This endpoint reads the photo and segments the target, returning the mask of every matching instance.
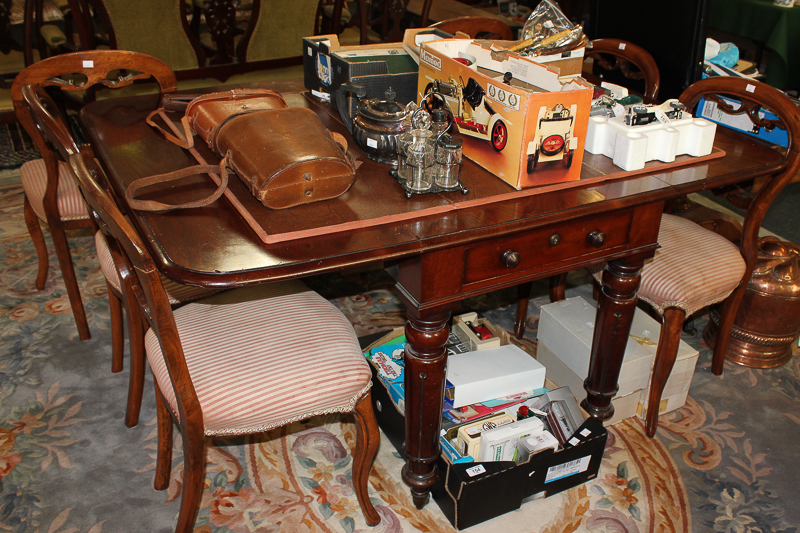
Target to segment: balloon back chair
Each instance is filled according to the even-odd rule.
[[[643,80],[644,86],[643,96],[650,99],[657,99],[660,86],[660,73],[653,57],[643,48],[630,42],[608,38],[594,39],[588,43],[585,52],[586,59],[592,59],[596,69],[595,73],[603,77],[603,71],[617,71],[628,80]]]
[[[158,424],[158,452],[154,485],[157,490],[167,489],[171,464],[173,421],[181,431],[184,459],[180,509],[176,531],[182,533],[192,532],[204,484],[205,438],[259,433],[320,414],[353,412],[358,430],[352,472],[355,493],[369,525],[375,525],[381,520],[368,497],[368,475],[378,447],[379,433],[371,402],[371,372],[351,325],[336,307],[298,281],[271,283],[228,291],[173,310],[156,267],[144,243],[107,192],[107,178],[95,159],[84,153],[70,157],[70,165],[102,232],[118,245],[124,263],[120,267],[126,290],[138,304],[150,328],[145,339],[147,359],[155,376]]]
[[[684,218],[668,214],[662,215],[658,239],[660,246],[652,260],[646,262],[642,270],[638,297],[662,317],[662,326],[650,382],[650,389],[645,412],[647,434],[652,438],[657,430],[659,406],[662,394],[676,358],[684,322],[689,316],[711,305],[723,302],[712,364],[713,374],[721,374],[734,318],[755,266],[758,252],[758,231],[768,208],[777,195],[800,169],[800,109],[783,93],[765,84],[745,78],[715,77],[696,82],[684,91],[679,100],[690,110],[694,110],[700,99],[714,101],[728,114],[745,114],[760,127],[786,129],[790,144],[784,155],[785,165],[781,171],[771,176],[752,201],[745,216],[741,239],[738,246],[720,235]],[[766,120],[759,117],[760,110],[769,110],[777,116],[777,120]],[[515,331],[524,333],[525,325],[518,312]],[[595,279],[602,283],[603,270],[593,268]],[[738,102],[731,104],[719,96]],[[555,299],[563,299],[563,293]]]
[[[759,229],[771,204],[788,183],[800,172],[800,108],[783,93],[766,84],[745,78],[715,77],[696,82],[684,91],[679,99],[690,109],[694,109],[701,99],[717,103],[720,109],[728,114],[746,115],[756,126],[770,130],[776,127],[787,131],[788,145],[783,154],[785,167],[774,175],[757,178],[762,184],[749,203],[744,220],[738,248],[746,264],[742,279],[731,296],[724,301],[720,313],[720,325],[713,354],[712,372],[717,375],[721,374],[735,316],[748,285],[758,258]],[[773,120],[760,118],[763,110],[771,111],[777,118]],[[720,97],[732,99],[733,104]]]
[[[461,32],[466,34],[473,38],[495,39],[506,40],[513,40],[513,33],[511,27],[503,21],[495,18],[474,16],[463,16],[444,20],[431,25],[430,27],[440,29],[448,33],[453,34],[457,32]]]
[[[357,5],[357,14],[350,19],[349,25],[357,25],[359,29],[359,44],[368,44],[372,42],[398,42],[402,41],[404,33],[403,23],[408,11],[409,0],[386,0],[382,2],[375,2],[371,0],[348,1],[348,4]],[[342,39],[342,33],[345,29],[342,24],[345,0],[333,0],[332,9],[324,11],[324,16],[328,19],[332,32],[340,35],[340,42],[351,43]],[[426,26],[428,22],[433,0],[423,0],[420,15],[421,27]],[[373,32],[373,27],[377,33]]]
[[[27,106],[23,103],[22,86],[29,85],[50,87],[76,93],[98,85],[115,88],[131,85],[136,80],[154,78],[158,83],[162,94],[176,91],[175,77],[169,67],[160,60],[141,54],[119,51],[86,51],[55,56],[30,65],[16,76],[11,88],[11,96],[17,118],[33,140],[43,159],[26,162],[20,170],[24,194],[24,209],[26,225],[36,248],[39,265],[36,286],[41,291],[45,285],[49,263],[48,254],[39,221],[45,221],[48,225],[80,337],[85,340],[91,337],[77,281],[65,231],[80,228],[92,228],[93,224],[76,184],[64,161],[59,162],[59,153],[40,135]],[[71,138],[63,141],[69,144],[68,153],[78,152],[78,147]],[[109,77],[110,72],[124,69],[125,74],[115,79]]]

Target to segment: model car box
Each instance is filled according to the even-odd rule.
[[[536,56],[535,61],[539,63],[545,64],[549,67],[558,69],[561,77],[581,75],[585,52],[585,43],[570,50],[553,54]],[[455,36],[432,28],[411,28],[404,31],[403,48],[419,63],[420,48],[423,43],[448,38],[468,38],[468,35],[458,32]],[[493,41],[475,41],[479,42],[485,42],[500,48],[509,48],[519,43],[519,41],[509,41],[495,40]]]
[[[552,495],[586,482],[598,475],[608,433],[599,421],[587,419],[575,433],[574,440],[558,450],[548,449],[534,454],[521,464],[506,461],[486,462],[463,462],[449,457],[444,453],[436,460],[440,478],[431,491],[434,500],[455,528],[464,529],[517,509],[527,501]],[[393,404],[388,392],[377,375],[377,368],[373,366],[372,402],[379,427],[399,453],[403,454],[405,434],[405,420],[403,415]],[[375,339],[366,347],[366,340],[362,338],[362,347],[365,351],[393,340],[403,330],[399,329]],[[459,425],[447,429],[453,436],[457,434]],[[546,386],[554,389],[554,384],[547,380]]]
[[[585,394],[582,384],[588,373],[596,312],[596,308],[581,297],[574,297],[542,306],[538,328],[539,352],[536,357],[546,366],[549,377],[559,384],[569,386],[576,397],[583,398]],[[649,391],[649,382],[661,329],[661,325],[640,309],[636,308],[618,381],[619,390],[612,403],[621,410],[620,417],[632,416],[635,412],[644,418],[643,411]],[[665,386],[659,412],[663,413],[682,407],[685,402],[693,375],[699,352],[681,340],[673,370]],[[620,420],[616,415],[610,422],[615,423]]]
[[[517,189],[579,179],[593,87],[580,77],[561,75],[559,70],[531,60],[490,42],[467,39],[445,39],[421,43],[420,54],[418,96],[420,101],[432,92],[439,95],[427,97],[432,105],[447,106],[453,115],[454,128],[463,140],[463,154]]]
[[[336,94],[343,84],[363,87],[365,91],[363,98],[372,98],[385,99],[386,90],[391,88],[395,95],[395,100],[403,105],[416,100],[417,74],[418,68],[414,60],[403,48],[401,43],[387,43],[368,45],[340,46],[337,35],[331,34],[303,38],[304,76],[304,85],[309,91],[330,94],[332,106],[336,106]],[[348,100],[350,116],[355,114],[356,97]]]

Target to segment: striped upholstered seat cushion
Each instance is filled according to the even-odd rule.
[[[62,220],[72,220],[89,218],[89,213],[77,184],[66,163],[59,162],[59,181],[57,193],[57,204]],[[41,220],[46,220],[43,204],[43,200],[47,183],[47,174],[44,161],[40,158],[23,164],[20,169],[20,178],[26,196],[34,211]]]
[[[745,263],[737,247],[725,238],[683,218],[663,213],[658,238],[660,246],[652,260],[646,262],[642,270],[641,285],[638,292],[639,298],[649,304],[662,315],[666,308],[675,307],[683,309],[688,316],[704,307],[724,300],[738,285],[745,273]],[[594,275],[599,281],[603,271],[597,271]]]
[[[222,290],[190,286],[177,283],[162,276],[161,279],[169,300],[172,305],[177,305],[194,301],[219,293]],[[97,254],[101,269],[107,281],[117,292],[121,292],[121,287],[119,275],[114,262],[106,237],[101,231],[97,231],[95,235],[95,242]]]
[[[319,414],[352,411],[357,400],[371,384],[371,371],[360,349],[354,330],[343,314],[329,302],[300,283],[294,281],[262,285],[225,292],[180,308],[174,314],[190,375],[202,409],[206,435],[242,434],[259,432]],[[156,335],[151,329],[146,336],[146,353],[157,382],[167,401],[177,415],[176,402]]]

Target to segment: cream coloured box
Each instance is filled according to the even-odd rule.
[[[593,305],[582,298],[576,297],[545,305],[541,310],[538,333],[539,343],[545,346],[578,377],[582,387],[582,382],[588,374],[588,370],[596,309]],[[615,407],[627,413],[631,406],[642,418],[649,387],[649,382],[661,328],[660,324],[642,310],[636,309],[619,378],[619,390],[615,399]],[[660,406],[660,414],[683,406],[690,386],[699,352],[681,340],[674,368],[665,387]],[[556,370],[543,362],[551,379],[561,385],[568,385],[559,381],[553,374]],[[586,393],[581,390],[579,394],[573,391],[577,398],[583,399]]]

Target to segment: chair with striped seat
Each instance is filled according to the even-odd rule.
[[[74,179],[54,148],[38,133],[37,126],[23,100],[22,89],[25,85],[55,87],[65,91],[82,91],[95,85],[117,88],[127,86],[139,79],[154,78],[158,83],[162,94],[176,91],[175,76],[166,64],[152,57],[132,52],[112,51],[91,51],[59,55],[38,62],[26,68],[16,76],[11,88],[11,96],[18,119],[33,140],[43,158],[25,163],[20,170],[24,194],[24,210],[26,225],[37,252],[39,267],[36,282],[37,289],[42,290],[45,286],[49,264],[48,253],[39,221],[47,222],[80,337],[83,341],[91,337],[66,235],[67,229],[92,228],[93,224]],[[121,69],[129,74],[115,81],[108,77],[109,73]],[[71,138],[62,140],[69,151],[78,151],[77,144]],[[87,80],[83,83],[74,83],[76,73]]]
[[[674,215],[662,214],[658,240],[660,246],[652,261],[646,262],[641,273],[641,283],[637,293],[640,300],[645,302],[662,317],[662,326],[651,375],[649,395],[645,409],[645,425],[648,436],[653,437],[657,429],[661,397],[677,356],[683,326],[686,319],[698,311],[726,299],[740,283],[746,270],[746,264],[737,246],[721,235],[711,232],[688,220]],[[598,268],[594,275],[595,279],[602,284],[603,270]]]
[[[368,475],[378,447],[379,434],[371,403],[371,370],[359,347],[354,330],[341,312],[321,296],[295,281],[261,285],[228,291],[173,310],[156,267],[145,245],[105,190],[105,176],[97,161],[83,153],[70,157],[70,164],[102,231],[119,246],[124,263],[121,273],[125,290],[134,295],[150,328],[146,335],[146,354],[157,384],[158,452],[154,485],[159,490],[167,488],[171,466],[173,421],[181,431],[184,462],[177,533],[192,532],[204,484],[205,437],[256,434],[321,414],[354,412],[357,431],[352,473],[355,492],[368,524],[375,525],[381,520],[368,497]]]
[[[783,93],[765,84],[744,78],[716,77],[698,81],[685,90],[679,99],[692,111],[701,99],[715,102],[725,112],[731,114],[746,114],[758,127],[786,129],[790,145],[783,155],[786,164],[781,171],[768,177],[768,181],[758,192],[751,203],[744,220],[741,239],[738,246],[722,236],[683,218],[667,214],[662,215],[658,241],[661,247],[642,269],[638,296],[662,317],[662,327],[654,363],[646,409],[646,431],[649,436],[654,436],[657,428],[659,406],[664,388],[676,358],[684,321],[688,316],[711,305],[723,302],[711,370],[716,374],[721,373],[734,319],[756,263],[758,252],[758,232],[766,212],[773,200],[800,169],[800,149],[797,145],[800,134],[800,109]],[[760,112],[766,108],[777,116],[777,120],[761,119]],[[515,331],[524,333],[524,323],[518,313]],[[595,278],[602,282],[603,270],[593,268]]]
[[[100,266],[106,280],[110,306],[112,341],[112,372],[117,373],[123,371],[123,358],[124,344],[122,311],[124,303],[128,325],[130,352],[129,386],[126,406],[125,423],[127,427],[135,427],[138,423],[142,400],[145,375],[144,334],[144,324],[137,305],[129,306],[125,301],[124,289],[118,265],[122,264],[119,251],[113,248],[102,232],[98,230],[95,235],[95,244]],[[171,306],[175,307],[220,293],[221,289],[212,289],[183,285],[162,276],[162,281]]]

